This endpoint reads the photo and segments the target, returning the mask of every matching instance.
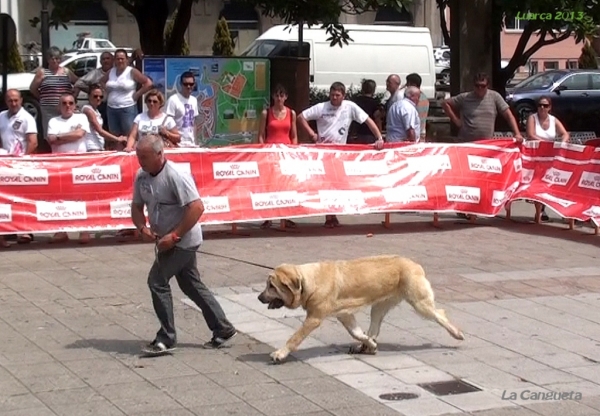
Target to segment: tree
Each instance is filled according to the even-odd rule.
[[[169,50],[169,42],[171,38],[173,32],[174,26],[177,16],[177,11],[175,11],[171,19],[167,23],[165,30],[164,36],[165,42],[164,44],[165,50]],[[189,55],[189,46],[184,37],[179,50],[172,49],[174,48],[180,46],[174,43],[170,45],[171,49],[169,55]]]
[[[331,46],[337,45],[342,46],[352,40],[349,33],[339,21],[339,16],[343,13],[353,15],[358,15],[370,11],[375,11],[379,8],[386,6],[399,10],[411,4],[412,0],[292,0],[240,0],[259,9],[262,14],[269,17],[282,19],[287,25],[300,25],[305,24],[309,26],[320,25],[329,36],[328,40]]]
[[[135,17],[138,27],[140,46],[145,55],[179,55],[184,50],[185,36],[191,17],[193,3],[199,0],[180,0],[177,12],[174,19],[171,32],[166,43],[164,41],[164,35],[168,19],[173,10],[168,6],[173,3],[168,0],[113,0]],[[78,2],[85,1],[97,1],[95,0],[50,0],[53,4],[53,9],[50,16],[51,24],[57,28],[60,24],[66,29],[66,24],[71,20]],[[40,20],[37,16],[29,21],[35,28]]]
[[[580,69],[598,69],[597,56],[595,52],[590,43],[586,41],[582,48],[582,52],[578,60],[578,65]]]
[[[10,49],[8,59],[8,73],[20,73],[25,72],[24,64],[21,56],[19,50],[19,46],[17,42],[15,42]]]
[[[234,43],[230,33],[226,19],[222,17],[218,20],[215,31],[213,44],[212,49],[214,56],[234,56]]]
[[[520,18],[524,24],[523,31],[511,58],[507,66],[498,71],[498,76],[493,79],[493,87],[499,92],[504,92],[506,84],[519,67],[526,65],[530,58],[543,47],[574,37],[577,43],[584,41],[586,37],[595,32],[596,28],[595,22],[600,22],[600,0],[494,0],[494,12],[492,17],[496,28],[500,32],[508,19]],[[450,38],[444,12],[445,8],[450,6],[450,0],[436,0],[440,12],[442,31],[446,43],[449,44]],[[493,63],[496,68],[500,68],[500,58],[496,56]],[[532,35],[539,35],[536,41],[531,44]],[[500,38],[496,37],[495,42],[499,43],[493,46],[499,49]]]

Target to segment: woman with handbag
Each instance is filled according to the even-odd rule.
[[[178,147],[178,143],[180,142],[181,136],[177,129],[175,120],[162,111],[165,102],[163,94],[156,89],[152,89],[146,94],[145,101],[148,110],[139,114],[135,117],[128,139],[125,151],[131,151],[135,150],[136,143],[142,136],[150,134],[161,136],[166,148]]]

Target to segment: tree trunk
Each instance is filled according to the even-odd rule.
[[[153,7],[137,7],[134,14],[137,22],[140,36],[140,45],[144,55],[164,55],[164,31],[169,13],[167,0],[157,0]]]
[[[165,52],[168,55],[180,55],[183,48],[185,34],[189,26],[192,12],[193,0],[181,0],[181,1],[177,10],[177,14],[173,26],[173,28],[169,37]]]
[[[444,41],[444,44],[449,46],[451,39],[446,18],[445,9],[446,11],[446,3],[442,0],[437,0],[440,20],[441,29]]]

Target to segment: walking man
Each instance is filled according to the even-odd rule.
[[[200,308],[209,328],[213,333],[212,339],[204,345],[208,348],[218,348],[236,335],[237,331],[227,319],[219,303],[201,280],[197,265],[196,252],[203,240],[201,226],[198,221],[204,212],[204,208],[192,176],[179,170],[165,158],[162,138],[155,135],[147,135],[140,139],[136,148],[136,154],[141,167],[136,176],[131,211],[133,223],[143,236],[156,241],[156,258],[148,276],[148,283],[154,308],[161,326],[154,340],[144,348],[143,352],[149,355],[162,355],[175,349],[177,340],[174,319],[172,295],[169,281],[174,275],[182,292]],[[149,228],[144,215],[144,206],[148,208]]]

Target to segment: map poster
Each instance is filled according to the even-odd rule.
[[[196,84],[192,94],[198,99],[199,113],[196,129],[196,144],[202,147],[216,147],[240,144],[256,143],[259,125],[260,115],[263,109],[268,108],[270,101],[269,84],[270,68],[268,59],[254,58],[173,57],[163,58],[150,57],[143,60],[143,71],[165,95],[166,99],[181,90],[180,77],[183,72],[190,71],[195,74]],[[163,61],[162,68],[157,61]]]

